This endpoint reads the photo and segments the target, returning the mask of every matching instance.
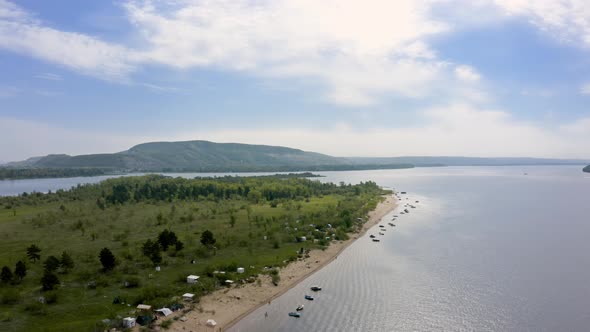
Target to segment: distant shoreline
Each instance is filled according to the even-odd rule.
[[[312,250],[307,258],[293,262],[280,270],[280,276],[281,280],[278,286],[274,286],[268,276],[261,276],[262,281],[261,285],[248,284],[225,290],[218,290],[201,298],[198,305],[201,309],[186,313],[187,322],[178,321],[173,324],[170,331],[183,332],[187,330],[194,331],[212,331],[211,327],[204,325],[208,319],[214,319],[217,323],[215,330],[223,331],[229,329],[245,317],[259,308],[266,305],[272,305],[272,301],[285,293],[334,260],[344,250],[355,241],[360,238],[372,227],[379,223],[383,217],[394,210],[398,204],[397,198],[394,194],[385,196],[383,201],[379,203],[375,209],[369,213],[369,218],[362,226],[359,232],[349,234],[350,239],[334,243],[324,250]]]

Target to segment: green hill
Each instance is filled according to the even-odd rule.
[[[23,162],[13,163],[9,166],[18,167],[55,168],[101,168],[121,170],[148,171],[259,171],[298,170],[310,168],[333,166],[347,166],[349,162],[343,159],[317,153],[276,146],[254,145],[231,143],[216,143],[205,141],[186,141],[182,142],[158,142],[139,144],[126,151],[109,154],[95,154],[72,156],[62,154],[31,158]]]

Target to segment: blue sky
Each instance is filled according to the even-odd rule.
[[[519,0],[331,1],[291,0],[227,1],[148,1],[0,0],[0,162],[53,153],[74,154],[121,151],[144,141],[205,139],[214,141],[282,145],[341,156],[449,155],[590,158],[587,146],[590,136],[590,5],[585,0]]]

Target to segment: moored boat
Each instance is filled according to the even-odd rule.
[[[289,312],[288,316],[289,314],[289,316],[298,318],[302,316],[301,315],[299,312]]]
[[[314,291],[320,291],[323,289],[319,286],[315,286],[315,285],[311,287],[311,290]]]
[[[297,306],[296,311],[302,311],[304,309],[304,305],[300,304],[302,305],[298,305],[298,308]]]
[[[314,297],[309,295],[305,295],[305,297],[303,297],[307,300],[311,300],[310,301],[314,300]]]

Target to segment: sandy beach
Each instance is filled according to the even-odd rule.
[[[194,310],[186,314],[184,319],[175,322],[169,330],[182,332],[219,331],[224,331],[239,321],[239,320],[263,305],[272,305],[272,300],[278,297],[336,258],[341,252],[373,226],[379,222],[387,214],[396,208],[397,200],[394,195],[388,195],[374,210],[370,212],[368,221],[364,224],[359,232],[349,234],[350,238],[345,241],[334,242],[325,250],[312,250],[307,258],[293,262],[280,270],[280,282],[278,286],[273,285],[269,276],[261,276],[261,285],[254,283],[216,291],[201,298]],[[217,321],[217,326],[213,328],[206,325],[208,318]],[[180,312],[174,315],[182,315]]]

